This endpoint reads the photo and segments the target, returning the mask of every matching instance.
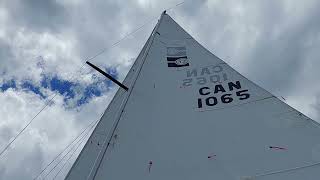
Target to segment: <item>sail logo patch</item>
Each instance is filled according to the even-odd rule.
[[[168,67],[182,67],[189,66],[189,62],[186,53],[186,48],[185,46],[182,46],[178,47],[167,47],[167,59]]]

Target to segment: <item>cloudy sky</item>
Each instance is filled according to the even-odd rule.
[[[42,177],[49,173],[47,179],[51,179],[63,168],[68,169],[77,155],[72,152],[77,152],[82,148],[77,146],[89,133],[92,123],[99,118],[112,98],[117,87],[85,65],[85,60],[104,50],[105,52],[90,61],[120,80],[123,79],[150,33],[162,11],[167,8],[174,7],[168,13],[198,41],[241,73],[279,97],[284,97],[287,103],[315,120],[320,122],[320,62],[319,58],[320,40],[320,1],[314,0],[295,1],[283,0],[211,0],[187,1],[175,7],[182,0],[168,0],[154,1],[148,0],[126,1],[92,0],[0,0],[0,146],[2,150],[22,128],[47,104],[48,105],[0,158],[0,179],[32,179],[81,132],[87,127],[86,131],[43,173]],[[121,39],[141,26],[139,30],[117,43]],[[66,171],[62,170],[56,179],[62,179]]]

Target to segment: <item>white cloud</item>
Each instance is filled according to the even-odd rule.
[[[40,33],[33,32],[27,29],[22,28],[17,30],[13,37],[9,37],[5,40],[10,48],[12,54],[12,58],[2,60],[2,65],[7,68],[8,76],[14,76],[19,79],[23,79],[27,78],[35,80],[37,82],[39,82],[41,73],[44,70],[51,73],[59,74],[63,79],[68,79],[70,75],[70,72],[73,72],[80,67],[79,57],[75,54],[73,48],[75,43],[71,36],[68,36],[68,34],[51,34],[46,32]],[[38,69],[37,64],[41,55],[42,59],[46,69]]]
[[[16,141],[12,145],[10,149],[1,157],[0,164],[0,169],[4,170],[0,175],[0,179],[18,179],[24,177],[31,177],[36,175],[44,165],[50,161],[57,154],[88,124],[94,120],[97,120],[106,107],[114,91],[112,91],[104,96],[102,96],[94,99],[89,103],[83,106],[79,112],[77,109],[69,110],[65,109],[63,105],[63,98],[59,95],[54,99],[54,103],[45,109]],[[5,102],[5,106],[0,109],[1,118],[0,127],[1,137],[0,142],[1,150],[8,141],[22,129],[27,122],[43,107],[45,102],[36,95],[24,92],[15,91],[11,89],[0,94],[0,102]],[[16,174],[17,171],[22,173]]]

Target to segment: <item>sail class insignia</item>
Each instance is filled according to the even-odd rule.
[[[167,59],[168,67],[182,67],[189,66],[189,62],[186,53],[186,48],[185,46],[182,46],[178,47],[167,47]]]

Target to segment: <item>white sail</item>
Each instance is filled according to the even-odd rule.
[[[189,180],[201,179],[240,180],[296,180],[307,179],[314,180],[320,177],[320,131],[318,123],[292,108],[265,90],[244,77],[224,62],[203,47],[187,33],[168,15],[163,13],[158,23],[124,81],[129,91],[119,89],[102,118],[66,177],[67,180],[85,180],[89,179],[102,180],[117,180],[130,179],[141,180],[148,179],[161,180],[166,179]]]

